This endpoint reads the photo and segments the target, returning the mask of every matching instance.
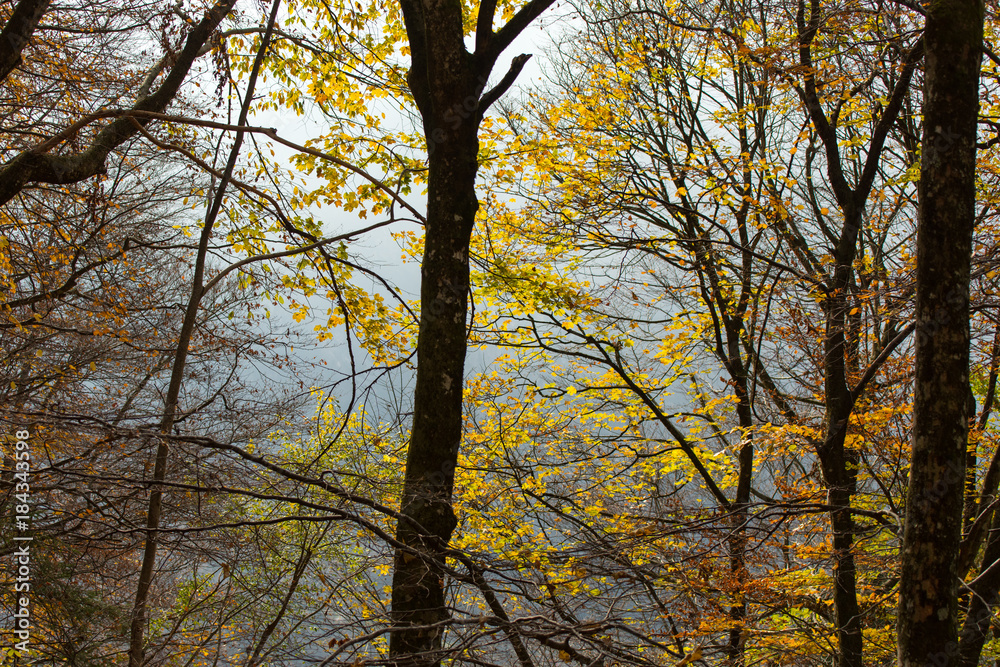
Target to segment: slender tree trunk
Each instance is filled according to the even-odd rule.
[[[715,348],[715,354],[728,373],[737,398],[736,411],[742,437],[738,453],[738,477],[735,498],[726,508],[728,512],[729,533],[726,538],[730,574],[736,598],[729,608],[729,640],[726,648],[727,666],[740,667],[745,663],[744,627],[747,615],[746,586],[750,576],[746,565],[747,531],[753,473],[754,447],[752,437],[753,413],[749,387],[748,359],[744,359],[742,348],[746,300],[733,303],[720,278],[719,263],[708,242],[701,240],[696,245],[697,268],[706,278],[713,298],[705,301],[713,308],[717,308],[716,317],[722,324],[725,340],[724,347],[721,341]],[[688,220],[688,234],[694,238],[705,238],[705,233],[693,215]],[[745,210],[739,219],[741,235],[746,223]],[[741,293],[745,295],[749,292],[749,284],[743,283]],[[744,256],[744,266],[747,267],[752,258]]]
[[[862,219],[855,192],[841,196],[845,222],[835,254],[836,264],[824,308],[826,317],[824,349],[824,384],[826,408],[826,420],[823,440],[817,451],[827,489],[832,533],[834,601],[839,649],[836,667],[863,667],[863,644],[861,612],[857,594],[856,564],[853,550],[855,527],[851,510],[852,497],[856,490],[857,454],[846,447],[850,416],[853,409],[853,399],[848,376],[847,326],[848,304],[847,294],[853,273],[853,266]]]
[[[989,632],[992,619],[992,608],[996,601],[1000,585],[1000,513],[994,511],[991,523],[990,533],[979,574],[971,585],[971,593],[968,610],[959,635],[958,666],[963,667],[976,667],[979,663],[982,650]]]
[[[728,539],[731,574],[738,588],[739,599],[729,608],[730,626],[727,664],[733,667],[742,667],[745,663],[745,624],[747,616],[746,588],[750,578],[746,561],[748,541],[747,536],[747,526],[749,519],[749,502],[753,470],[754,447],[748,428],[739,452],[739,475],[736,497],[731,509],[732,529]],[[748,395],[746,391],[745,374],[737,380],[737,395],[739,399],[737,410],[741,425],[752,420]]]
[[[828,494],[834,553],[834,602],[838,640],[837,667],[863,667],[863,642],[861,610],[858,602],[856,564],[853,551],[855,527],[851,510],[852,497],[855,492],[858,456],[845,446],[855,396],[850,386],[848,337],[848,293],[851,288],[859,236],[864,220],[864,208],[879,171],[879,164],[887,136],[895,124],[910,86],[913,72],[923,52],[923,45],[918,40],[903,59],[901,73],[881,114],[875,120],[864,167],[852,186],[844,169],[835,116],[829,118],[823,110],[822,80],[818,80],[812,50],[813,41],[824,25],[826,13],[820,0],[799,0],[796,19],[799,41],[799,63],[804,68],[802,98],[816,132],[823,144],[829,183],[843,215],[843,225],[833,249],[833,274],[824,286],[825,337],[823,366],[826,419],[823,440],[816,445]]]
[[[898,622],[898,662],[901,667],[958,664],[957,627],[958,559],[962,525],[965,471],[968,437],[969,281],[975,211],[975,164],[980,64],[983,32],[983,6],[979,0],[936,0],[927,5],[924,117],[917,242],[916,361],[913,440],[904,529]]]
[[[746,368],[749,362],[744,360],[740,353],[740,337],[743,332],[742,322],[734,322],[726,327],[729,347],[730,371],[737,398],[736,410],[739,423],[744,434],[738,454],[739,472],[735,497],[731,510],[732,529],[728,539],[730,571],[738,590],[739,599],[730,607],[729,613],[731,625],[727,650],[727,664],[731,667],[741,667],[746,664],[745,651],[745,625],[748,611],[746,591],[750,578],[747,566],[747,552],[748,542],[747,533],[753,473],[754,447],[751,431],[753,424],[751,397],[748,390],[749,378]]]
[[[205,293],[204,280],[212,229],[219,213],[228,183],[235,167],[245,133],[238,130],[224,173],[208,209],[200,238],[191,290],[174,354],[172,369],[159,428],[162,433],[169,434],[176,420],[178,402],[191,341],[197,321],[201,301]],[[146,520],[146,537],[136,594],[131,617],[128,659],[129,667],[141,667],[145,661],[145,630],[148,618],[148,599],[154,576],[159,540],[163,501],[162,483],[166,480],[169,450],[166,440],[161,440],[157,447]],[[264,55],[268,47],[281,0],[273,0],[268,24],[254,63],[238,122],[240,126],[246,125],[257,79]]]
[[[856,568],[853,546],[855,528],[850,508],[855,484],[851,464],[847,459],[844,443],[846,433],[831,430],[824,442],[825,453],[820,457],[828,492],[828,503],[832,508],[830,512],[834,558],[833,578],[834,582],[834,602],[839,650],[836,663],[837,667],[863,667],[863,644],[860,607],[857,599]]]

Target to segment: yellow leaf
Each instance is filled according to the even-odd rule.
[[[690,654],[686,656],[680,661],[676,663],[675,667],[682,667],[690,664],[702,658],[702,652],[700,647],[698,647]]]

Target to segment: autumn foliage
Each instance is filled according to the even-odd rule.
[[[21,0],[0,5],[0,381],[3,458],[0,473],[0,663],[7,665],[554,665],[871,666],[896,664],[904,526],[914,503],[957,504],[952,643],[927,649],[935,665],[998,660],[1000,454],[993,415],[1000,367],[997,76],[994,11],[987,6],[977,138],[945,126],[925,139],[925,8],[908,2],[795,0],[421,3],[408,0],[148,3]],[[916,314],[921,159],[977,141],[968,318]],[[909,491],[917,350],[968,322],[968,438],[963,460]],[[30,431],[31,643],[17,650],[13,627],[18,491],[14,453],[17,430]]]

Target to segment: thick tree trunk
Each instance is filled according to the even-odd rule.
[[[924,128],[920,182],[917,251],[916,354],[913,443],[903,542],[898,623],[898,664],[902,667],[957,664],[957,565],[961,535],[968,426],[969,292],[970,263],[975,212],[975,146],[978,115],[978,88],[983,30],[983,7],[979,0],[937,0],[927,5]]]
[[[451,506],[454,475],[462,429],[462,403],[469,276],[468,252],[471,233],[478,204],[474,190],[478,144],[474,126],[463,137],[439,148],[431,155],[428,189],[428,207],[421,291],[422,307],[417,351],[418,361],[412,433],[408,452],[401,510],[406,519],[399,522],[397,538],[409,548],[396,551],[392,595],[393,622],[402,628],[392,633],[389,650],[394,657],[421,654],[417,659],[397,664],[438,664],[443,624],[448,619],[443,596],[442,551],[448,544],[456,522]]]
[[[421,281],[421,310],[417,349],[418,362],[411,438],[408,451],[397,538],[404,546],[395,553],[392,592],[392,615],[395,628],[390,637],[390,655],[396,665],[440,665],[443,632],[449,616],[444,599],[443,552],[457,523],[452,508],[453,483],[462,429],[462,405],[467,326],[469,275],[468,252],[478,204],[475,192],[478,152],[478,114],[481,86],[476,80],[472,58],[464,48],[460,7],[415,5],[403,3],[414,60],[408,79],[423,118],[429,154],[428,199]]]
[[[400,0],[409,40],[412,65],[407,79],[422,118],[429,157],[425,249],[422,263],[421,310],[417,347],[417,368],[412,429],[407,458],[400,517],[396,535],[401,545],[395,553],[392,589],[392,627],[389,650],[392,665],[424,666],[441,664],[443,636],[449,616],[444,597],[444,553],[457,522],[452,507],[453,482],[461,437],[469,287],[469,246],[478,206],[474,185],[478,168],[478,128],[484,112],[513,82],[527,60],[527,56],[516,56],[508,73],[492,91],[482,92],[497,57],[512,40],[554,0],[530,0],[499,31],[492,30],[496,1],[484,0],[479,7],[474,54],[466,50],[462,4],[454,0]]]

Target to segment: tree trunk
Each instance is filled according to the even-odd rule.
[[[493,90],[482,92],[497,58],[513,39],[554,0],[532,0],[520,9],[501,30],[492,31],[496,1],[483,0],[478,18],[474,54],[466,50],[462,4],[451,0],[400,0],[409,40],[412,65],[407,79],[422,119],[429,157],[425,243],[421,280],[421,309],[417,348],[417,370],[412,427],[396,536],[401,545],[395,553],[392,589],[392,622],[389,651],[391,664],[412,666],[439,665],[442,658],[443,636],[449,616],[444,599],[444,553],[456,524],[451,501],[462,428],[462,405],[466,348],[469,278],[469,246],[478,206],[474,185],[478,168],[478,126],[487,108],[511,85],[529,57],[516,56],[509,72]]]
[[[836,662],[836,667],[863,667],[863,642],[861,613],[857,592],[856,564],[853,550],[855,528],[851,511],[852,497],[856,490],[858,455],[845,446],[854,399],[849,385],[847,337],[848,290],[852,275],[862,217],[855,192],[841,197],[845,223],[835,254],[836,263],[828,296],[824,303],[826,326],[824,345],[824,380],[826,415],[824,438],[817,451],[828,492],[834,562],[834,602],[839,650]]]
[[[970,586],[971,592],[968,610],[960,633],[958,666],[963,667],[976,667],[979,663],[981,654],[989,632],[992,618],[992,607],[997,599],[997,594],[1000,589],[1000,514],[994,510],[991,525],[990,533],[979,574]]]
[[[191,341],[196,327],[202,299],[205,293],[204,278],[208,260],[213,227],[217,218],[246,133],[241,129],[236,135],[223,176],[210,203],[200,237],[191,289],[176,347],[163,412],[159,426],[162,433],[168,436],[176,421],[178,404]],[[148,600],[155,574],[155,569],[160,540],[160,529],[163,507],[163,483],[166,479],[170,451],[165,440],[161,440],[157,447],[150,495],[147,507],[146,526],[147,530],[135,599],[131,617],[128,667],[141,667],[145,662],[146,627],[148,620]],[[259,72],[270,41],[281,0],[273,0],[266,30],[253,65],[238,122],[241,127],[246,125]]]
[[[975,208],[975,146],[978,115],[978,89],[983,30],[983,7],[979,0],[940,0],[927,5],[924,128],[920,183],[917,248],[916,355],[913,443],[903,542],[898,621],[898,663],[901,667],[958,664],[957,627],[958,559],[961,536],[968,431],[969,283]]]
[[[834,560],[834,601],[839,649],[836,667],[863,667],[863,644],[860,606],[858,602],[853,538],[855,528],[851,511],[852,497],[856,489],[857,456],[846,448],[845,444],[851,410],[850,395],[844,375],[844,323],[845,299],[834,297],[829,307],[827,331],[826,387],[827,393],[827,422],[824,440],[819,450],[819,457],[828,491]]]
[[[462,397],[466,343],[467,296],[469,283],[468,247],[478,203],[473,189],[477,168],[478,140],[474,123],[466,123],[467,128],[431,154],[428,188],[428,207],[421,290],[421,312],[417,351],[418,361],[412,432],[408,452],[401,510],[404,517],[397,529],[397,539],[410,548],[396,551],[392,595],[393,623],[404,627],[391,634],[390,655],[422,654],[409,664],[437,664],[446,614],[440,565],[456,521],[452,508],[453,479],[461,436]]]
[[[837,129],[837,115],[829,118],[824,111],[820,94],[823,82],[818,78],[811,46],[826,20],[821,0],[807,0],[799,0],[796,18],[799,40],[799,63],[804,69],[801,95],[815,130],[823,145],[829,184],[843,215],[844,222],[833,250],[834,263],[833,274],[826,282],[823,306],[825,317],[824,357],[823,363],[826,419],[823,439],[816,447],[828,493],[834,552],[834,597],[838,642],[836,667],[863,667],[863,641],[861,612],[858,600],[856,566],[853,550],[855,529],[850,503],[856,488],[858,454],[845,446],[850,417],[857,397],[851,387],[848,369],[851,364],[847,342],[849,302],[848,295],[852,283],[859,236],[864,220],[864,208],[876,179],[886,139],[899,114],[908,91],[913,72],[924,48],[919,41],[907,53],[887,104],[875,121],[864,166],[852,188],[845,171]]]

